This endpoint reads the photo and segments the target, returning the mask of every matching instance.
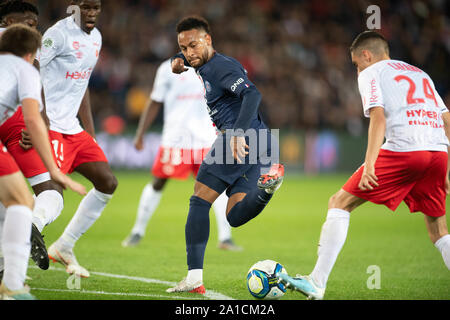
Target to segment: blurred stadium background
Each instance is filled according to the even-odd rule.
[[[281,156],[291,172],[310,173],[352,171],[362,162],[366,143],[366,131],[368,123],[363,117],[360,97],[357,89],[356,74],[349,57],[348,48],[355,36],[366,28],[367,7],[373,3],[381,8],[381,31],[390,42],[393,57],[418,66],[430,74],[444,100],[450,106],[450,80],[447,69],[450,64],[450,2],[443,0],[417,0],[385,1],[340,0],[310,1],[306,0],[122,0],[104,1],[99,27],[103,35],[103,48],[101,57],[90,83],[93,108],[97,131],[101,132],[98,138],[113,166],[117,168],[149,168],[156,153],[163,118],[161,114],[148,137],[146,150],[141,153],[135,152],[131,142],[139,118],[152,87],[154,75],[159,64],[177,52],[175,25],[181,17],[191,14],[206,16],[212,26],[214,43],[217,50],[238,59],[249,70],[250,77],[263,94],[262,113],[270,128],[281,128]],[[41,12],[39,28],[42,32],[66,14],[69,0],[30,0],[38,5]]]

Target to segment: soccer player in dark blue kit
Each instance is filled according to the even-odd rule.
[[[218,137],[202,164],[198,173],[194,189],[194,194],[190,200],[190,206],[185,230],[188,272],[188,276],[174,287],[167,290],[168,293],[181,292],[205,293],[203,282],[203,261],[210,230],[209,212],[212,204],[220,194],[226,190],[229,197],[227,209],[227,219],[232,227],[239,227],[256,217],[266,206],[277,189],[281,186],[284,175],[284,167],[278,163],[278,147],[273,147],[275,140],[257,112],[261,101],[261,95],[253,83],[249,81],[246,71],[237,60],[218,53],[213,48],[209,23],[201,17],[190,16],[181,20],[177,26],[178,42],[181,52],[172,59],[172,72],[179,74],[188,70],[187,67],[193,67],[204,85],[206,98],[210,115],[219,132]]]

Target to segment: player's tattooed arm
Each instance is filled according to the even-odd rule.
[[[94,138],[96,137],[93,117],[92,113],[89,88],[88,88],[82,100],[79,111],[78,115],[81,121],[84,130]]]
[[[364,170],[359,184],[359,188],[364,191],[368,190],[372,190],[376,187],[379,187],[377,182],[378,178],[375,171],[375,164],[379,154],[379,152],[384,141],[386,126],[386,121],[385,117],[384,108],[380,107],[370,108],[370,121],[368,137],[368,143],[365,161],[364,166]]]
[[[135,135],[134,144],[135,148],[140,151],[144,149],[144,134],[153,123],[163,105],[163,104],[155,101],[151,99],[148,100],[146,108],[141,116],[138,128]]]

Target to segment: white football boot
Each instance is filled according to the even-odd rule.
[[[61,247],[55,243],[50,246],[48,250],[49,259],[56,263],[60,263],[66,268],[66,272],[72,275],[75,275],[82,278],[89,278],[90,274],[84,267],[80,266],[72,250],[68,250]]]
[[[206,293],[205,287],[201,281],[193,284],[189,284],[186,280],[186,278],[185,278],[174,287],[166,290],[167,293],[188,292],[193,293],[197,293],[203,295]]]

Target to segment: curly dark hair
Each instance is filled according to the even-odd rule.
[[[183,18],[177,25],[176,30],[178,34],[184,31],[188,31],[193,29],[197,29],[204,30],[207,34],[211,34],[210,26],[207,20],[202,17],[198,16],[190,16]]]

